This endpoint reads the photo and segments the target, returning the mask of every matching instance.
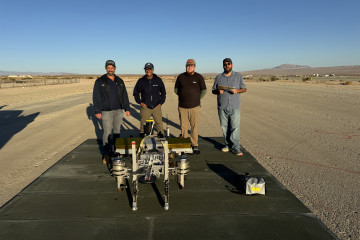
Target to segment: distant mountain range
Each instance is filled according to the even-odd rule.
[[[309,66],[298,65],[292,64],[283,64],[274,68],[277,69],[292,69],[307,68],[312,68]]]
[[[323,67],[315,67],[315,68],[308,66],[289,64],[282,64],[282,65],[269,69],[254,70],[248,71],[242,71],[241,73],[244,75],[300,75],[310,75],[317,74],[324,75],[328,74],[343,75],[360,75],[360,65],[345,66]]]
[[[62,72],[26,72],[8,71],[4,71],[0,70],[0,75],[6,75],[4,76],[15,75],[40,75],[51,76],[68,75],[78,75],[78,74]]]
[[[308,66],[292,64],[283,64],[273,68],[256,70],[246,71],[240,71],[244,75],[308,75],[319,74],[323,75],[327,74],[344,75],[355,75],[360,76],[360,65],[345,66],[323,67],[315,67],[315,68]],[[4,71],[0,70],[0,75],[6,75],[4,76],[13,75],[45,75],[49,76],[70,75],[80,75],[75,73],[59,72],[26,72]],[[215,73],[203,73],[205,77],[205,75],[212,75]]]

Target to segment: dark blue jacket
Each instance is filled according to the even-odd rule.
[[[166,92],[164,84],[161,78],[159,77],[155,74],[153,74],[153,78],[148,80],[146,75],[145,75],[137,81],[137,82],[134,88],[133,95],[135,99],[135,101],[139,104],[141,104],[141,102],[145,103],[149,109],[153,109],[154,108],[159,104],[164,104],[166,97]]]
[[[111,106],[109,96],[108,76],[105,74],[99,78],[95,81],[93,92],[93,102],[95,113],[95,114],[100,113],[102,112],[100,111],[111,111]],[[127,91],[123,80],[117,76],[115,74],[115,81],[118,87],[118,94],[119,98],[120,108],[125,110],[126,111],[130,111],[130,107],[129,102]]]

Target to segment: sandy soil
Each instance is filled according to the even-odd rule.
[[[278,81],[274,82],[246,82],[248,90],[242,97],[241,122],[241,144],[248,151],[287,188],[292,192],[341,239],[360,239],[360,190],[358,186],[360,182],[360,85],[356,83],[352,85],[303,83]],[[96,137],[93,119],[89,110],[94,79],[87,79],[75,84],[6,89],[0,89],[0,116],[2,136],[7,136],[0,143],[0,205],[4,204],[66,154],[87,139]],[[216,97],[209,92],[203,100],[200,116],[200,136],[221,136],[216,107]],[[164,117],[168,117],[171,134],[179,135],[177,107],[177,96],[172,92],[174,81],[167,81],[168,98],[163,108]],[[125,131],[139,126],[138,113],[134,99],[130,97],[134,109],[131,116],[126,118],[124,122]],[[129,94],[133,91],[134,81],[128,80],[126,84]],[[211,89],[212,80],[206,84]],[[67,107],[60,107],[62,103],[67,103]],[[13,121],[16,127],[6,121]]]

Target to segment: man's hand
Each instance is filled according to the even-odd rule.
[[[146,108],[147,106],[145,103],[141,102],[140,106],[141,104],[141,107]]]
[[[161,107],[161,104],[159,104],[155,107],[158,108],[156,107]]]
[[[219,94],[223,94],[224,92],[224,90],[220,90],[219,88]]]
[[[96,118],[101,119],[101,113],[97,113],[99,114],[95,114]]]
[[[130,111],[126,111],[125,114],[126,112],[126,116],[130,116]]]

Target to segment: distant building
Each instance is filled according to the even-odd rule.
[[[30,79],[34,78],[30,75],[11,75],[7,77],[10,78],[26,78]]]

